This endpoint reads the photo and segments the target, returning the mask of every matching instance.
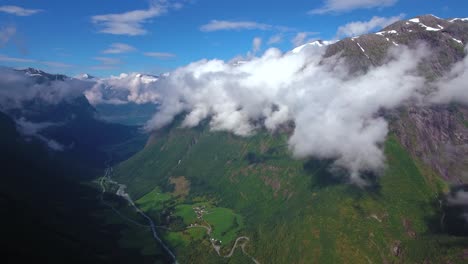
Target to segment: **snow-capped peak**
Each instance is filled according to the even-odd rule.
[[[295,48],[290,52],[294,53],[297,53],[301,52],[304,48],[309,47],[322,47],[327,46],[334,43],[332,42],[334,41],[327,41],[317,40],[312,42],[304,44]]]

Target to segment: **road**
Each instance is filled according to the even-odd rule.
[[[129,221],[139,226],[150,227],[151,229],[153,238],[160,244],[172,259],[175,264],[178,264],[177,260],[175,255],[169,248],[162,240],[159,236],[157,232],[156,227],[153,220],[139,208],[138,208],[129,194],[125,192],[126,187],[124,184],[120,184],[112,179],[111,177],[113,170],[111,166],[105,170],[105,175],[101,178],[100,183],[102,190],[101,201],[108,206],[121,217],[127,221]],[[118,190],[115,194],[127,200],[130,205],[135,209],[137,213],[144,217],[148,221],[149,225],[144,225],[133,220],[123,215],[116,209],[108,203],[104,201],[103,195],[106,191],[104,182],[105,180],[112,184],[119,186]]]
[[[217,254],[221,257],[228,258],[232,257],[232,256],[236,249],[239,242],[239,241],[243,240],[245,241],[241,244],[241,248],[244,255],[248,257],[256,264],[260,264],[255,258],[248,254],[245,250],[245,245],[250,241],[249,237],[245,236],[241,236],[236,239],[234,244],[229,253],[229,254],[223,256],[220,252],[220,246],[215,244],[215,239],[211,236],[212,228],[206,220],[204,220],[202,215],[201,219],[205,222],[206,225],[194,225],[187,227],[187,229],[194,228],[202,228],[207,230],[207,234],[210,238],[210,241],[213,247]]]

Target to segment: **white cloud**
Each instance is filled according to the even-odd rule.
[[[312,35],[314,35],[318,33],[316,32],[298,32],[291,41],[294,46],[295,47],[300,46],[304,44],[312,41],[312,39],[308,38]]]
[[[267,44],[270,45],[276,44],[282,42],[283,38],[282,34],[277,34],[272,36],[268,39]]]
[[[4,6],[0,6],[0,12],[2,12],[15,15],[18,16],[29,16],[43,11],[44,10],[36,9],[27,9],[17,6],[10,5],[6,5]]]
[[[151,103],[156,103],[159,99],[159,94],[155,88],[154,83],[158,81],[157,77],[135,73],[129,74],[122,74],[118,76],[112,76],[109,78],[99,79],[94,81],[92,88],[88,90],[84,93],[89,102],[94,105],[99,104],[125,104],[131,102],[138,104]]]
[[[241,64],[233,64],[219,60],[201,60],[175,70],[154,84],[154,92],[159,95],[160,109],[146,125],[147,130],[159,129],[171,122],[175,116],[183,112],[187,113],[182,126],[192,127],[209,118],[211,129],[228,131],[241,136],[248,136],[255,132],[260,124],[270,130],[275,130],[282,124],[292,120],[295,124],[295,128],[289,140],[289,146],[296,157],[332,158],[336,160],[334,165],[347,170],[354,182],[363,183],[360,174],[367,171],[379,172],[384,167],[384,157],[381,147],[388,130],[386,121],[377,114],[383,108],[395,108],[415,95],[418,89],[424,85],[424,78],[416,75],[417,65],[426,54],[424,47],[414,51],[400,45],[389,53],[389,63],[360,76],[349,76],[347,67],[340,60],[323,64],[322,57],[325,48],[306,48],[297,53],[282,54],[279,50],[273,48],[268,50],[259,58],[255,57]]]
[[[161,1],[157,3],[153,3],[148,9],[144,10],[136,10],[118,14],[113,14],[97,15],[92,17],[92,22],[100,28],[98,32],[119,35],[128,35],[130,36],[143,35],[147,33],[147,30],[143,28],[143,23],[148,23],[150,19],[156,17],[160,16],[164,14],[168,11],[167,2],[165,1]]]
[[[323,7],[315,9],[309,11],[309,14],[322,14],[334,12],[344,12],[351,11],[357,9],[361,9],[365,8],[367,9],[371,8],[386,7],[394,5],[398,0],[325,0]]]
[[[463,60],[455,64],[447,75],[443,77],[434,84],[436,90],[431,97],[430,101],[436,103],[443,103],[456,102],[461,103],[468,104],[468,55]],[[465,53],[468,53],[468,45],[465,49]]]
[[[144,55],[150,57],[161,59],[167,59],[176,57],[176,55],[172,53],[162,52],[145,52]]]
[[[16,27],[12,26],[5,26],[1,28],[0,29],[0,48],[7,44],[16,33]]]
[[[369,21],[359,21],[351,22],[343,26],[340,26],[337,31],[337,37],[350,37],[365,34],[373,30],[383,28],[391,24],[400,20],[404,17],[404,14],[399,14],[401,15],[390,17],[380,17],[376,16],[372,17]]]
[[[208,32],[224,30],[255,30],[253,29],[262,30],[269,30],[273,28],[273,26],[271,25],[259,23],[251,21],[239,21],[217,20],[211,20],[208,24],[202,25],[200,28],[201,31]]]
[[[117,54],[133,52],[137,49],[127,44],[121,43],[112,43],[109,48],[103,51],[104,54]]]

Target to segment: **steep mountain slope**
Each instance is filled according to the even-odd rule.
[[[443,197],[451,183],[466,182],[466,106],[458,105],[423,106],[410,105],[391,111],[382,111],[382,115],[390,122],[391,131],[384,144],[387,167],[380,179],[371,174],[364,176],[371,184],[364,189],[346,183],[346,179],[330,172],[328,168],[332,161],[312,159],[302,160],[293,159],[286,142],[293,126],[272,134],[262,130],[252,137],[238,137],[228,133],[210,131],[207,122],[193,129],[179,128],[181,117],[169,127],[154,133],[144,150],[116,167],[114,179],[127,187],[127,191],[139,207],[150,215],[161,226],[157,230],[182,263],[220,263],[463,263],[467,261],[468,239],[464,237],[466,226],[460,223],[460,214],[447,212]],[[433,54],[422,62],[418,70],[430,81],[442,76],[452,65],[465,57],[463,45],[468,39],[468,23],[461,20],[443,20],[429,15],[393,24],[378,33],[343,40],[328,46],[325,57],[338,56],[346,60],[352,73],[359,74],[384,63],[390,47],[400,45],[415,46],[422,42],[429,46]],[[457,232],[451,227],[453,223],[460,225]]]
[[[345,39],[328,47],[325,57],[336,55],[343,57],[351,67],[351,71],[358,72],[367,70],[371,67],[380,65],[385,62],[385,57],[390,47],[397,45],[404,45],[413,46],[423,43],[431,49],[431,56],[423,61],[418,70],[431,81],[444,75],[453,64],[462,60],[465,55],[464,47],[468,40],[468,21],[460,19],[454,19],[444,20],[431,15],[426,15],[415,18],[398,22],[391,25],[376,33]],[[459,104],[452,104],[433,107],[423,106],[407,106],[392,114],[397,119],[392,124],[392,130],[397,134],[400,141],[411,154],[419,158],[447,180],[452,183],[468,183],[468,177],[466,171],[468,167],[468,151],[467,147],[468,133],[466,123],[468,110],[467,106]]]

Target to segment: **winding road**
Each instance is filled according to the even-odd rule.
[[[210,241],[214,250],[216,251],[217,255],[221,257],[228,258],[232,257],[232,256],[236,249],[239,242],[239,241],[243,240],[246,241],[241,244],[241,248],[244,255],[248,257],[256,264],[260,264],[255,258],[248,254],[245,250],[245,245],[250,241],[249,237],[245,236],[241,236],[236,239],[234,244],[230,251],[227,255],[221,255],[220,250],[220,246],[215,244],[213,237],[211,235],[212,229],[208,222],[202,218],[201,219],[206,223],[206,227],[205,225],[198,225],[187,227],[187,229],[194,228],[202,228],[207,230],[207,234],[210,238]]]
[[[158,242],[172,259],[175,264],[178,264],[175,255],[163,241],[159,236],[156,229],[157,227],[154,223],[154,221],[137,206],[129,194],[125,190],[126,186],[115,181],[111,178],[113,170],[111,166],[105,170],[105,173],[99,182],[102,189],[100,201],[114,211],[118,215],[125,220],[140,227],[151,228],[153,238]],[[139,214],[149,222],[146,225],[129,218],[123,214],[111,204],[105,201],[104,196],[106,190],[105,181],[114,185],[119,186],[115,194],[120,197],[124,198],[135,210]],[[231,258],[239,244],[244,255],[248,257],[256,264],[260,264],[257,260],[245,251],[245,247],[248,242],[250,242],[250,238],[246,236],[241,236],[236,239],[234,244],[229,253],[223,256],[220,252],[220,246],[215,244],[214,240],[211,235],[212,229],[208,222],[202,218],[206,225],[199,225],[187,227],[187,229],[194,228],[202,228],[206,229],[208,235],[211,243],[218,256],[226,258]]]

